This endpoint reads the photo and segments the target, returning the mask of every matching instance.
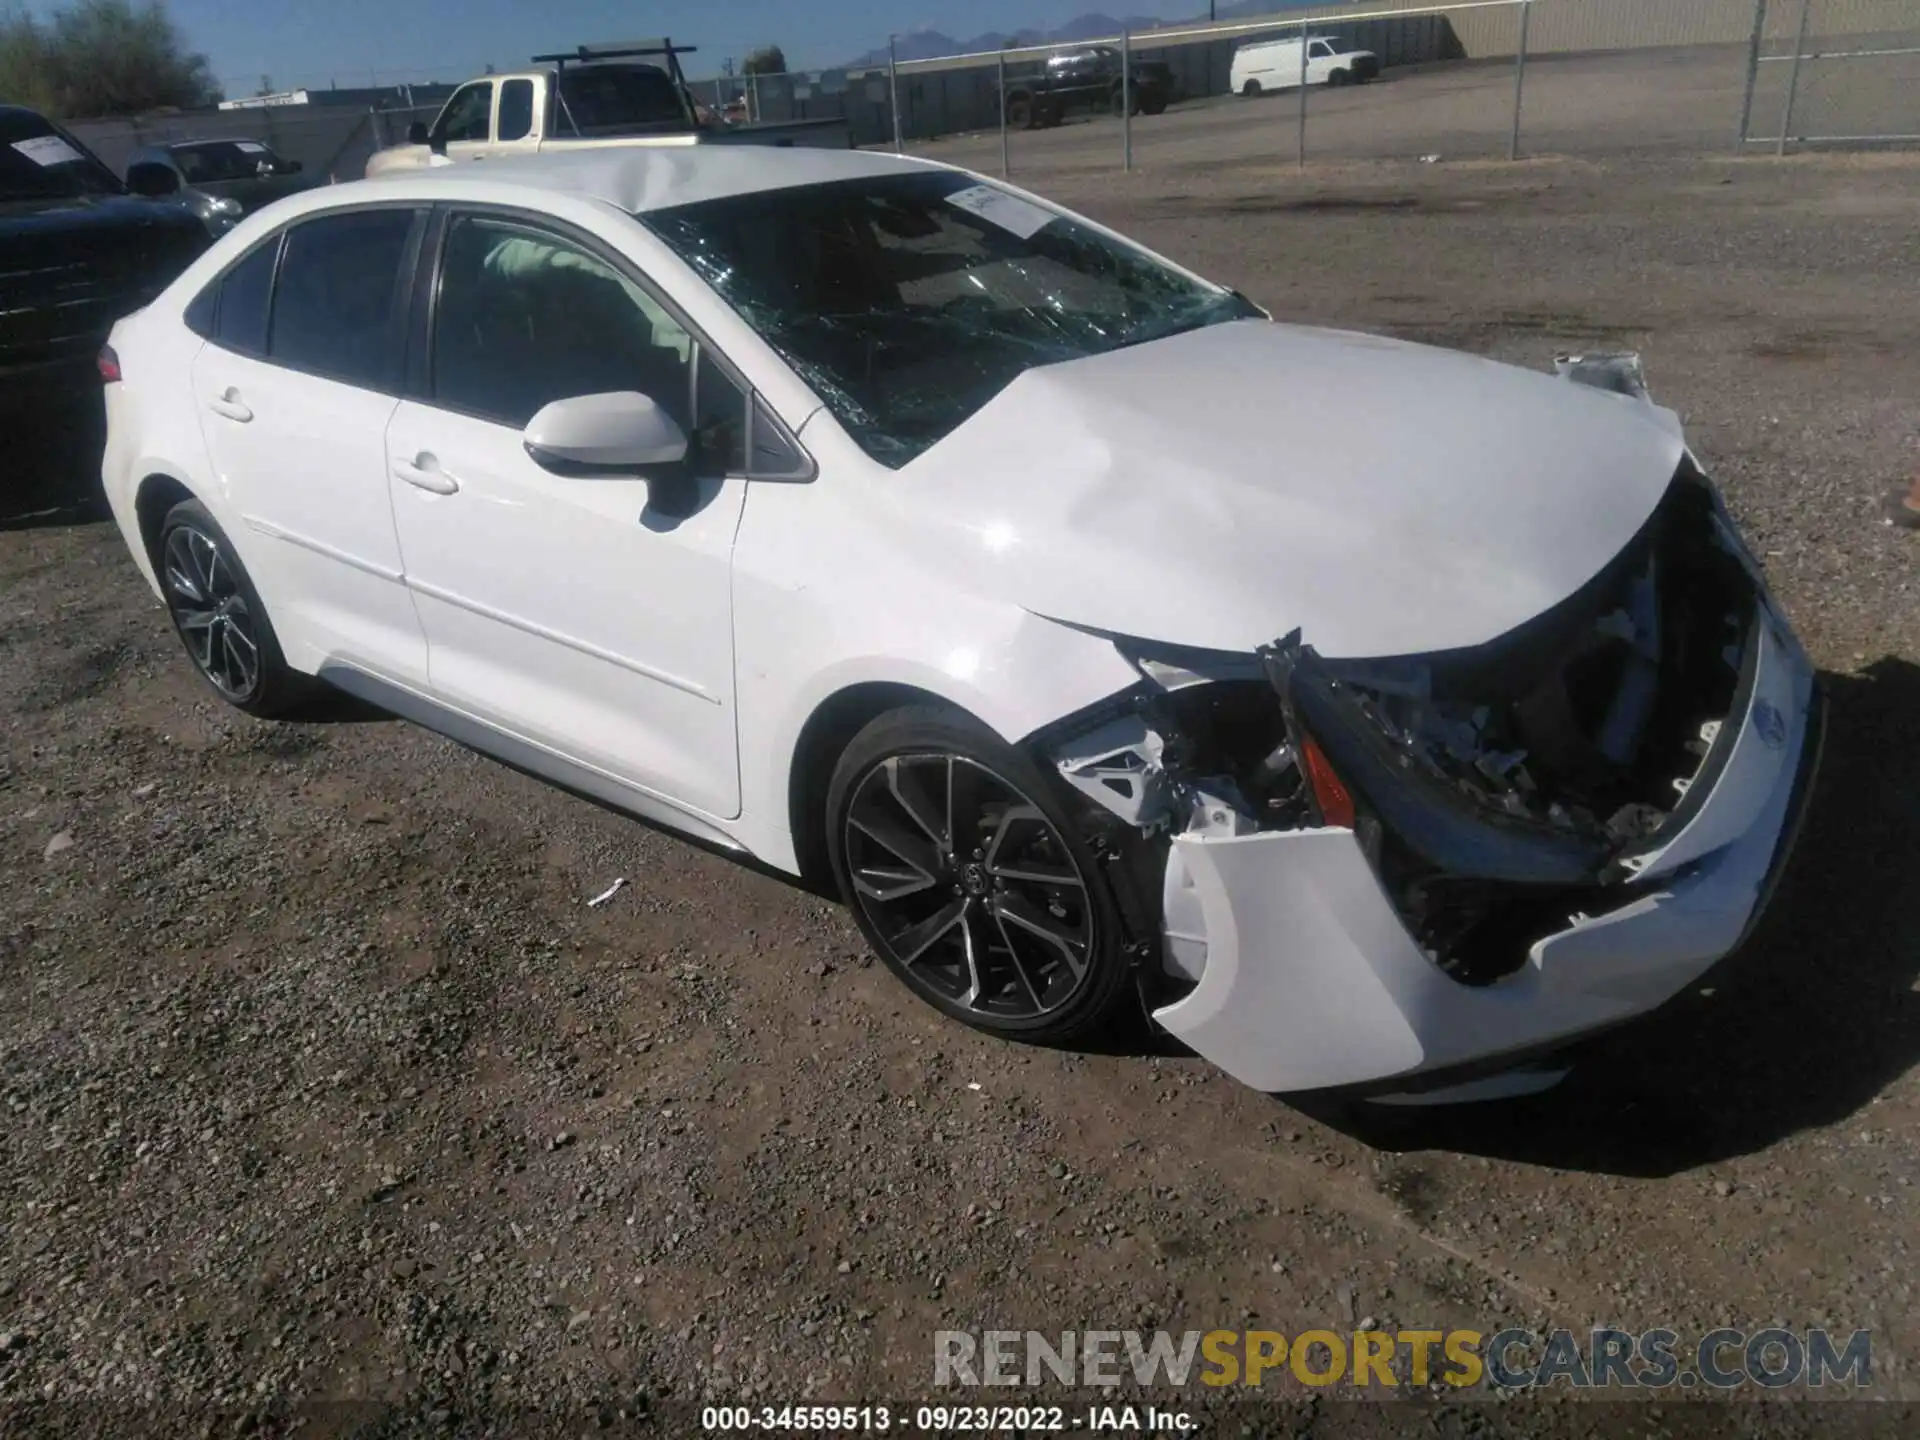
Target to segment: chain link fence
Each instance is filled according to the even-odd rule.
[[[1790,141],[1910,140],[1920,126],[1920,0],[1360,0],[1352,4],[1218,24],[1161,27],[1083,43],[911,62],[846,77],[857,143],[906,147],[978,169],[1033,172],[1104,165],[1161,169],[1310,160],[1519,157],[1531,154],[1609,155],[1722,151],[1775,137],[1790,113]],[[1051,54],[1101,44],[1126,57],[1111,74],[1160,65],[1172,82],[1165,114],[1140,113],[1136,97],[1082,95],[1056,123],[1034,124],[1031,109],[1009,109],[1009,100]],[[1271,83],[1253,100],[1235,92],[1233,58],[1243,45],[1326,39],[1335,55],[1363,49],[1377,56],[1382,73],[1369,84]],[[761,96],[778,96],[789,77],[758,77]],[[1796,47],[1803,5],[1807,13],[1806,42]]]
[[[1880,4],[1872,0],[1758,0],[1750,57],[1748,89],[1739,131],[1746,146],[1766,146],[1781,154],[1793,145],[1822,143],[1856,145],[1920,142],[1920,0]]]
[[[386,113],[357,107],[301,106],[190,113],[156,118],[75,121],[66,126],[117,173],[123,174],[133,155],[143,147],[190,140],[221,139],[255,139],[285,158],[301,161],[304,172],[324,181],[345,181],[360,178],[371,155],[384,144]],[[396,133],[403,137],[406,123],[402,120]]]
[[[1920,0],[1360,0],[1227,23],[1163,27],[1089,41],[854,69],[716,77],[692,82],[697,101],[736,123],[844,118],[857,145],[908,148],[983,171],[1017,174],[1092,167],[1168,169],[1320,160],[1516,158],[1531,154],[1611,155],[1920,140]],[[373,151],[403,142],[410,122],[433,120],[439,105],[269,107],[138,121],[82,121],[71,127],[118,170],[140,145],[189,138],[255,138],[327,178],[357,179]],[[1235,54],[1247,45],[1303,39],[1337,57],[1366,50],[1381,68],[1367,83],[1336,84],[1316,56],[1306,87],[1272,75],[1253,98],[1235,80]],[[1063,93],[1047,90],[1047,57],[1096,46],[1111,52]]]

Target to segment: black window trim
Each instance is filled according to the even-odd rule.
[[[411,359],[413,296],[419,273],[418,260],[427,227],[425,222],[433,207],[424,201],[395,199],[326,208],[297,217],[249,247],[225,267],[189,303],[187,310],[211,289],[215,296],[209,319],[211,333],[202,335],[203,341],[229,353],[285,371],[307,375],[371,393],[402,397],[407,393]],[[377,388],[364,384],[365,377],[348,378],[319,368],[289,363],[272,355],[273,326],[287,238],[295,229],[314,222],[340,216],[395,210],[412,212],[414,219],[395,280],[401,288],[392,322],[402,346],[401,365],[391,384]],[[227,277],[269,245],[276,248],[268,293],[266,350],[258,352],[225,343],[219,337],[221,298]]]
[[[415,301],[409,313],[408,356],[404,397],[421,405],[508,428],[501,418],[440,401],[433,393],[433,347],[447,238],[457,219],[473,217],[516,226],[580,248],[644,292],[672,320],[691,337],[696,349],[689,362],[689,415],[697,413],[694,407],[700,360],[710,359],[743,396],[744,468],[727,470],[722,478],[775,483],[811,483],[819,474],[816,460],[747,377],[685,312],[633,263],[598,236],[561,218],[515,206],[482,202],[436,203],[419,251],[415,272]],[[801,467],[792,474],[756,474],[753,470],[755,416],[764,412],[778,437],[801,460]]]

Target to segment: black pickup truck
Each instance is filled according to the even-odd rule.
[[[1119,47],[1095,45],[1057,52],[1037,66],[1025,67],[1008,75],[1003,100],[1007,124],[1016,130],[1055,126],[1072,110],[1102,110],[1120,117],[1128,101],[1122,81],[1125,64]],[[1174,77],[1166,63],[1132,60],[1131,99],[1135,114],[1159,115],[1173,98]]]
[[[74,137],[33,110],[0,104],[0,442],[8,449],[8,462],[0,465],[0,516],[17,514],[43,491],[72,489],[72,463],[97,471],[103,414],[96,358],[114,320],[143,306],[211,244],[206,229],[190,208],[131,197],[114,174]]]

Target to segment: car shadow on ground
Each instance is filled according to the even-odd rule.
[[[1859,1111],[1920,1060],[1920,892],[1920,666],[1890,656],[1856,675],[1823,674],[1831,704],[1825,761],[1798,846],[1771,907],[1749,945],[1711,977],[1712,998],[1684,1000],[1586,1046],[1569,1078],[1554,1090],[1525,1100],[1406,1111],[1376,1106],[1302,1107],[1370,1144],[1397,1151],[1451,1151],[1567,1170],[1658,1178],[1766,1148],[1804,1129],[1836,1123]]]

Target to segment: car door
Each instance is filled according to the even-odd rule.
[[[420,320],[426,358],[388,431],[393,503],[405,568],[427,636],[429,678],[434,696],[460,711],[680,805],[724,820],[739,813],[730,590],[731,549],[743,503],[746,391],[629,266],[595,242],[513,214],[456,212],[444,217],[432,314]],[[663,509],[664,477],[633,473],[556,474],[531,459],[521,432],[536,412],[554,399],[625,390],[647,394],[695,436],[690,502]]]
[[[495,85],[492,80],[480,80],[463,85],[452,94],[434,123],[430,135],[431,144],[452,161],[483,159],[491,146]]]
[[[1308,84],[1323,84],[1328,82],[1335,66],[1335,52],[1332,44],[1325,40],[1313,40],[1310,46],[1308,64]]]
[[[202,432],[228,511],[252,536],[235,536],[272,607],[280,631],[294,663],[313,669],[330,657],[418,684],[426,677],[425,639],[403,576],[387,481],[385,438],[404,374],[405,304],[427,211],[394,204],[333,212],[299,222],[254,247],[219,280],[207,341],[193,363],[193,386]]]

